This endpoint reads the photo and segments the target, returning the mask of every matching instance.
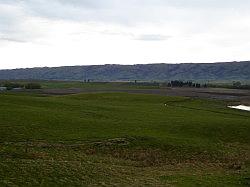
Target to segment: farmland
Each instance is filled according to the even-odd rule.
[[[249,112],[227,108],[227,104],[236,100],[214,99],[207,97],[188,97],[183,94],[153,94],[157,87],[126,86],[107,84],[80,86],[75,83],[62,84],[52,83],[42,83],[43,90],[26,92],[4,92],[0,94],[0,186],[111,186],[169,186],[246,186],[250,184],[250,117]],[[75,88],[81,91],[68,93],[52,94],[60,91],[69,90]],[[247,92],[242,93],[244,97],[246,101]]]

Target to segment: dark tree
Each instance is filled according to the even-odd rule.
[[[25,86],[26,89],[41,89],[41,85],[38,83],[27,83]]]

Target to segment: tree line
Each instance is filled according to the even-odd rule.
[[[186,81],[174,80],[172,81],[171,81],[167,83],[167,87],[192,87],[199,88],[203,87],[204,88],[208,87],[208,84],[204,83],[206,84],[195,83],[191,81]]]
[[[41,89],[41,85],[38,83],[33,82],[23,83],[14,82],[4,81],[6,82],[2,82],[0,83],[0,87],[4,87],[8,90],[17,89],[17,88],[24,89]]]

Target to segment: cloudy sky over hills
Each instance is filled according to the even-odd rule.
[[[243,60],[250,60],[250,10],[250,0],[139,0],[16,0],[0,0],[0,69],[26,67],[101,64],[125,64],[203,62]]]

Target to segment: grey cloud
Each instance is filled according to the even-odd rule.
[[[191,17],[186,15],[180,19],[190,19],[193,15],[196,9],[211,10],[210,14],[214,14],[213,10],[214,8],[227,9],[235,8],[233,9],[248,7],[250,2],[245,0],[220,0],[222,1],[214,0],[208,0],[204,1],[198,0],[131,0],[62,0],[24,0],[26,1],[11,0],[10,2],[23,7],[27,13],[33,16],[45,17],[51,19],[68,19],[74,21],[84,21],[107,22],[113,22],[121,24],[133,24],[149,22],[159,22],[169,20],[174,20],[179,19],[178,16],[185,11],[189,14],[192,13]],[[5,0],[0,2],[8,2]]]
[[[248,10],[250,6],[250,1],[248,0],[195,0],[51,0],[0,0],[0,34],[2,33],[7,38],[12,38],[16,40],[22,40],[22,35],[28,36],[27,32],[27,25],[22,24],[26,18],[40,17],[41,18],[72,21],[80,22],[93,22],[105,24],[116,24],[133,27],[139,25],[144,25],[149,24],[158,26],[159,25],[166,25],[171,28],[173,27],[182,32],[188,32],[193,33],[206,32],[214,28],[219,28],[224,22],[226,20],[233,16],[231,11],[234,10],[238,14],[250,17],[250,14]],[[134,36],[125,32],[122,35],[129,35],[137,40],[152,41],[159,41],[168,39],[168,36],[157,35],[148,35]],[[7,5],[9,10],[4,10]],[[1,5],[3,6],[1,10]],[[111,34],[112,32],[106,34]]]
[[[16,37],[11,38],[10,36],[10,38],[6,37],[0,37],[0,40],[5,41],[11,42],[24,43],[28,42],[28,41],[17,39],[14,38]]]
[[[100,9],[104,8],[108,8],[112,3],[112,1],[108,0],[69,0],[71,1],[67,0],[58,0],[59,3],[72,6],[76,6],[78,7],[80,6],[86,8]]]
[[[169,36],[157,34],[150,34],[145,35],[142,35],[138,36],[135,38],[136,40],[151,41],[163,41],[168,39],[172,37],[173,36]]]
[[[19,40],[12,36],[14,35],[18,35],[21,31],[22,26],[21,25],[23,20],[22,19],[23,15],[22,12],[19,7],[7,4],[8,5],[4,4],[5,5],[0,4],[0,38],[3,40],[9,40],[13,39],[14,40]]]

